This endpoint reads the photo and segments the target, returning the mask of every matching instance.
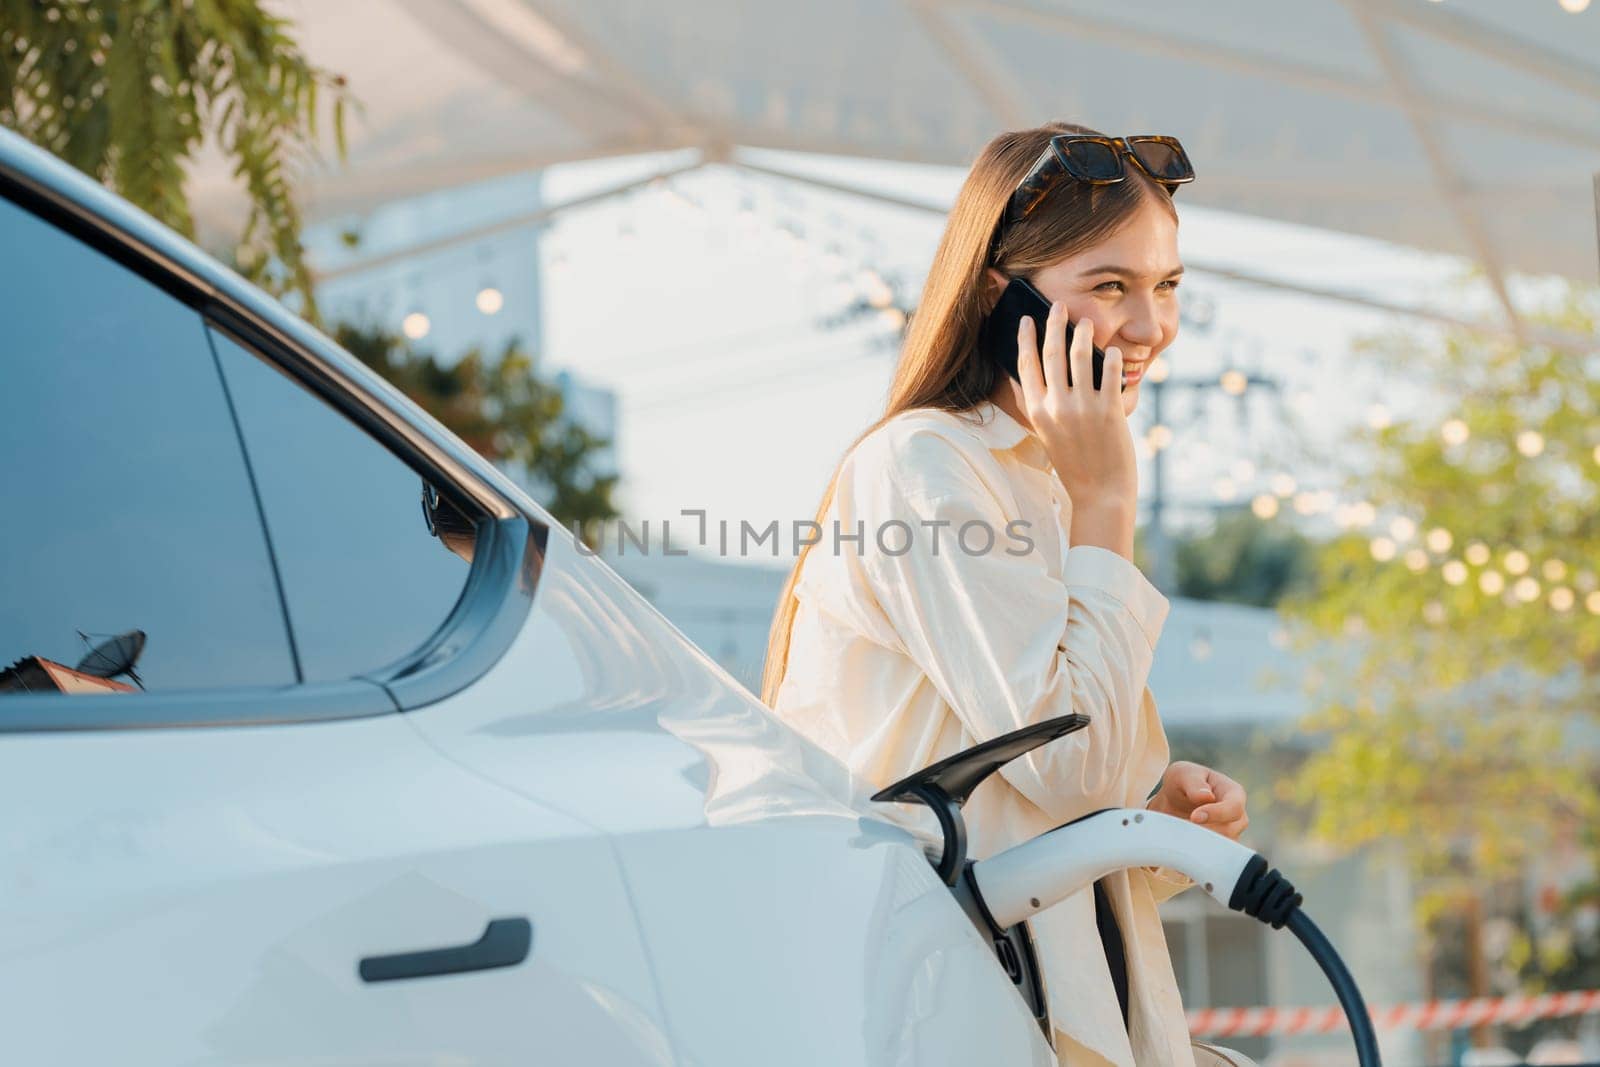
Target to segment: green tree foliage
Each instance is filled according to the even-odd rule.
[[[488,459],[526,475],[541,503],[568,529],[617,517],[612,498],[618,476],[595,470],[596,455],[610,442],[589,432],[565,412],[561,389],[535,372],[531,356],[515,340],[493,361],[476,347],[448,365],[380,325],[344,323],[335,327],[333,335],[340,345],[371,367]]]
[[[1286,523],[1261,520],[1246,508],[1222,514],[1208,533],[1180,541],[1174,549],[1178,595],[1193,599],[1223,601],[1264,607],[1273,605],[1291,592],[1307,590],[1312,578],[1312,544]]]
[[[249,195],[249,211],[234,254],[241,272],[277,291],[297,291],[309,316],[315,318],[311,276],[299,240],[301,218],[291,187],[291,172],[311,159],[318,136],[319,92],[326,91],[337,149],[344,154],[344,80],[307,62],[284,20],[268,13],[261,0],[0,0],[0,121],[100,181],[185,236],[194,237],[194,223],[183,186],[187,168],[209,138],[221,150]]]
[[[1362,350],[1425,384],[1439,402],[1439,413],[1353,434],[1345,452],[1374,456],[1372,468],[1351,479],[1349,491],[1372,501],[1384,518],[1375,529],[1350,532],[1318,547],[1313,586],[1279,606],[1299,623],[1314,656],[1312,730],[1322,732],[1327,743],[1280,785],[1279,800],[1300,806],[1316,837],[1351,848],[1388,841],[1403,846],[1421,886],[1420,919],[1441,928],[1455,925],[1499,884],[1514,883],[1540,854],[1600,816],[1596,774],[1600,724],[1600,384],[1600,354],[1456,331],[1434,338],[1400,335],[1375,339]],[[1569,289],[1540,320],[1574,335],[1594,334],[1600,298]]]

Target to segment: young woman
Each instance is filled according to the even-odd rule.
[[[1102,807],[1147,806],[1237,838],[1247,824],[1244,789],[1217,770],[1170,760],[1168,744],[1146,681],[1170,603],[1132,563],[1138,471],[1127,418],[1137,404],[1142,373],[1177,336],[1180,265],[1172,190],[1194,175],[1174,138],[1107,138],[1077,125],[1053,124],[998,136],[981,152],[956,199],[893,378],[884,415],[845,453],[818,511],[821,538],[800,553],[772,623],[762,698],[782,718],[845,761],[873,790],[998,734],[1065,713],[1086,713],[1092,724],[1013,763],[979,787],[966,807],[972,858],[982,858]],[[1032,920],[1062,1064],[1157,1067],[1222,1061],[1192,1048],[1156,906],[1192,883],[1173,871],[1143,869],[1113,874]],[[984,317],[1012,278],[1025,278],[1053,305],[1040,337],[1026,317],[1018,334],[1019,382],[976,349]],[[1090,341],[1106,351],[1102,388],[1093,388]],[[925,810],[908,807],[896,816],[925,832],[933,825]]]

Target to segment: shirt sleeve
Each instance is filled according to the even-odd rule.
[[[1164,867],[1143,867],[1139,869],[1147,878],[1155,903],[1160,904],[1178,895],[1196,884],[1192,879],[1178,871]]]
[[[1124,805],[1127,776],[1138,738],[1142,698],[1169,603],[1132,563],[1108,549],[1086,545],[1069,547],[1060,577],[1050,575],[1037,542],[1059,537],[1054,523],[1046,530],[1013,528],[996,493],[954,444],[933,434],[922,434],[841,468],[837,491],[839,521],[847,533],[863,531],[857,571],[902,640],[905,653],[915,661],[977,742],[1068,713],[1085,713],[1091,724],[1006,765],[1000,773],[1031,802],[1062,823],[1102,808]],[[913,530],[907,551],[893,553],[906,539],[897,525],[880,540],[874,533],[896,520]]]

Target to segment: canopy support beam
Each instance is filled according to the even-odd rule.
[[[1397,102],[1405,113],[1428,160],[1441,196],[1452,212],[1483,267],[1514,335],[1520,340],[1525,340],[1521,319],[1509,293],[1498,254],[1483,228],[1481,221],[1461,189],[1452,166],[1424,108],[1418,105],[1419,91],[1396,54],[1386,29],[1367,7],[1367,0],[1343,0],[1374,52],[1393,90]]]
[[[995,18],[1091,40],[1098,40],[1150,54],[1254,76],[1311,91],[1389,107],[1396,102],[1385,87],[1331,70],[1284,62],[1266,55],[1146,29],[1137,29],[1073,12],[1038,7],[1030,0],[937,0],[942,3],[990,15]],[[1417,105],[1436,117],[1582,147],[1600,147],[1600,130],[1532,114],[1522,114],[1488,105],[1418,97]]]
[[[1600,101],[1600,68],[1560,52],[1519,38],[1497,28],[1491,28],[1468,16],[1440,5],[1418,4],[1403,0],[1360,0],[1382,12],[1384,18],[1471,51],[1545,81],[1555,83],[1572,92]]]
[[[909,0],[909,9],[925,32],[978,94],[1002,128],[1013,129],[1028,125],[1027,110],[1022,103],[1022,96],[1015,86],[996,74],[994,62],[989,61],[981,42],[974,35],[958,33],[936,0]]]
[[[705,157],[701,156],[688,163],[614,185],[555,204],[549,205],[464,231],[404,247],[329,269],[313,271],[313,283],[319,284],[346,276],[362,273],[459,245],[482,240],[507,231],[539,223],[565,211],[606,201],[647,186],[695,171],[706,165]]]

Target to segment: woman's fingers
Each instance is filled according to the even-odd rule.
[[[1034,412],[1042,402],[1046,389],[1046,384],[1040,360],[1034,320],[1024,314],[1019,323],[1017,342],[1017,361],[1018,375],[1024,398],[1024,411]]]
[[[1216,795],[1216,801],[1196,807],[1191,816],[1193,821],[1210,825],[1220,830],[1242,820],[1247,821],[1246,808],[1247,797],[1245,789],[1235,781],[1218,772],[1209,771],[1207,777]]]
[[[1244,788],[1228,776],[1199,764],[1186,761],[1174,761],[1163,777],[1160,791],[1147,807],[1182,818],[1236,840],[1249,824],[1249,818],[1245,809],[1247,797]]]
[[[1216,790],[1211,789],[1211,778],[1207,777],[1208,769],[1186,760],[1178,760],[1166,769],[1166,789],[1176,790],[1184,808],[1187,812],[1199,805],[1205,805],[1216,799]]]
[[[1066,312],[1063,305],[1058,301],[1052,303],[1045,325],[1045,336],[1042,353],[1043,372],[1048,391],[1056,393],[1065,393],[1068,389],[1066,368],[1067,358],[1065,335]]]
[[[1034,391],[1035,399],[1042,400],[1045,393],[1069,394],[1083,384],[1093,389],[1094,322],[1086,318],[1071,323],[1072,339],[1068,343],[1066,336],[1069,320],[1064,305],[1058,301],[1052,303],[1044,326],[1042,346],[1038,342],[1031,318],[1024,316],[1019,324],[1018,347],[1019,375],[1026,397],[1030,389],[1025,378],[1029,355],[1034,355],[1042,371],[1040,389]],[[1121,379],[1123,357],[1119,348],[1113,347],[1105,350],[1100,390],[1120,409]]]
[[[1237,796],[1238,802],[1242,810],[1247,798],[1243,785],[1220,771],[1206,768],[1207,780],[1219,798],[1231,796]]]
[[[1244,815],[1239,818],[1230,822],[1222,823],[1209,823],[1204,824],[1206,828],[1236,841],[1249,826],[1249,815]]]
[[[1113,345],[1105,349],[1105,355],[1101,390],[1115,401],[1119,410],[1121,409],[1120,396],[1123,391],[1122,376],[1122,368],[1123,360],[1120,348]]]
[[[1093,344],[1094,328],[1091,320],[1084,318],[1073,324],[1073,335],[1068,357],[1070,365],[1071,385],[1074,390],[1081,387],[1093,391],[1092,362],[1091,352]],[[1065,319],[1064,308],[1061,316]]]
[[[1175,764],[1169,772],[1184,801],[1192,809],[1197,806],[1215,801],[1217,797],[1207,777],[1207,769],[1196,764],[1184,762]]]
[[[1244,815],[1245,807],[1243,797],[1235,794],[1229,794],[1211,803],[1197,806],[1191,814],[1191,819],[1196,822],[1209,824],[1233,822]]]

